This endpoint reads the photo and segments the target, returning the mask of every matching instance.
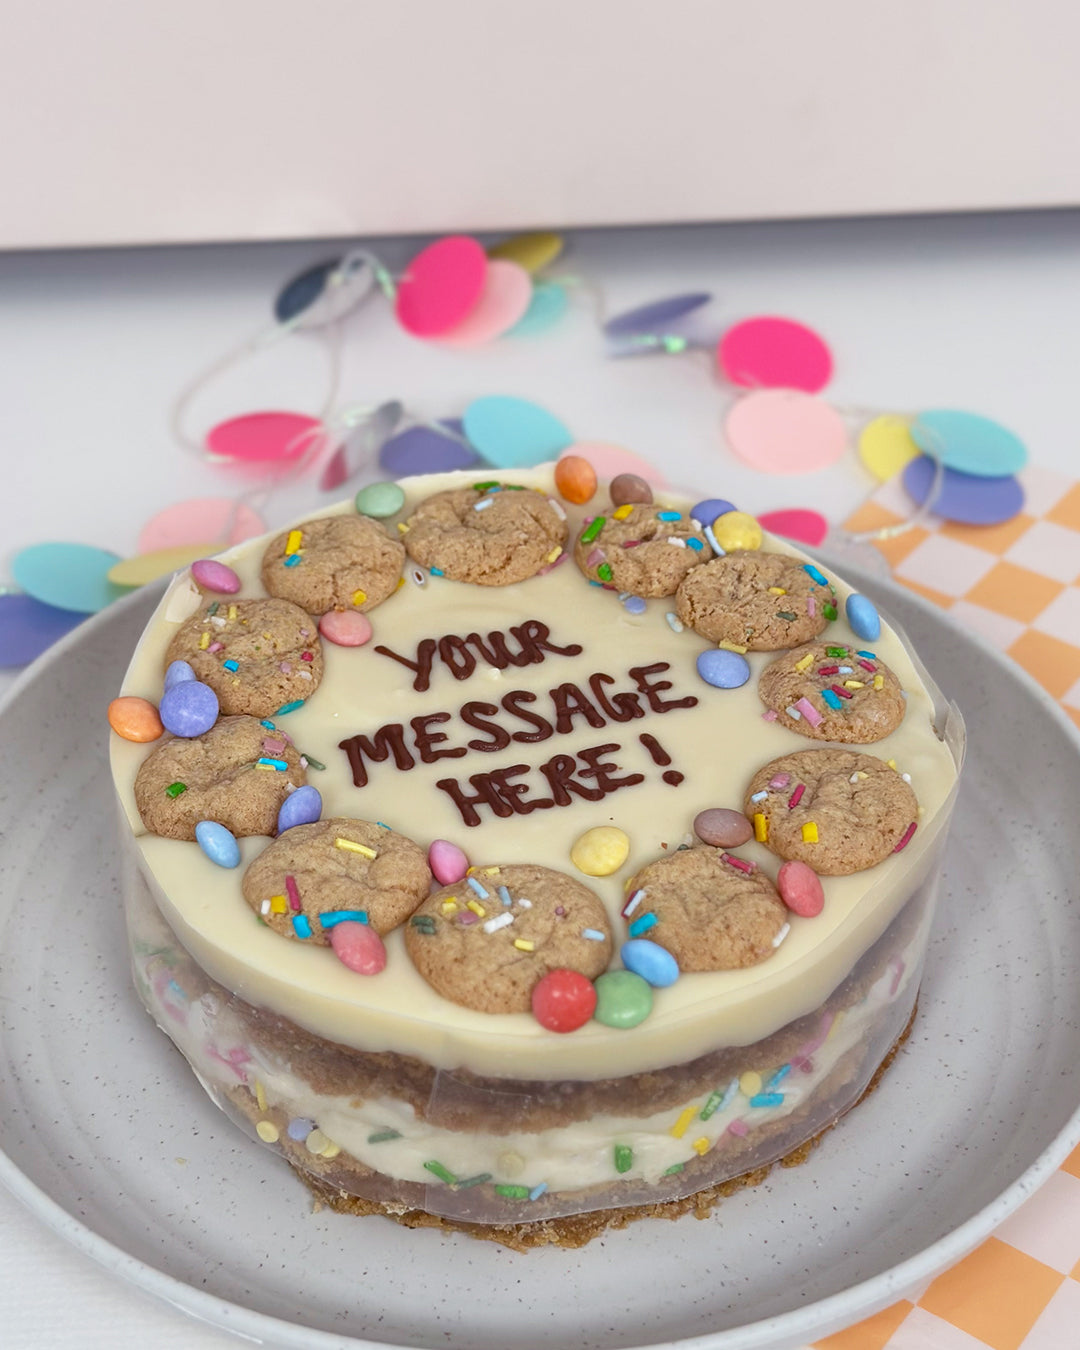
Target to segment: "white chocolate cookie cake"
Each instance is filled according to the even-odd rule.
[[[616,480],[582,505],[560,498],[550,468],[482,480],[464,472],[388,483],[176,576],[147,627],[110,714],[124,851],[134,863],[128,898],[136,977],[143,1000],[218,1102],[337,1207],[462,1229],[515,1246],[582,1242],[613,1222],[696,1207],[804,1149],[856,1102],[910,1024],[962,750],[962,724],[925,678],[909,647],[864,597],[741,512]]]

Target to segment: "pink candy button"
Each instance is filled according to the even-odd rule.
[[[239,576],[230,566],[213,559],[200,559],[192,563],[191,568],[192,577],[201,588],[213,592],[223,594],[234,594],[240,590],[241,584]]]
[[[448,841],[440,839],[433,841],[429,849],[428,862],[433,874],[441,886],[455,884],[465,878],[469,865],[468,858],[458,846]]]
[[[330,941],[334,953],[343,964],[356,973],[363,975],[376,975],[385,968],[387,957],[385,947],[379,935],[370,925],[358,921],[349,920],[336,924],[331,930]]]
[[[372,625],[366,615],[358,611],[329,611],[320,618],[318,626],[320,634],[329,641],[342,647],[358,647],[364,645],[372,636]]]
[[[777,877],[777,888],[784,903],[793,913],[802,917],[814,917],[821,913],[824,905],[824,894],[822,884],[818,876],[809,865],[799,860],[789,860],[781,865]]]

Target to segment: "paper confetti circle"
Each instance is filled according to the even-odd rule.
[[[488,263],[484,287],[479,300],[467,316],[455,328],[437,338],[443,345],[459,348],[477,347],[493,340],[516,325],[527,313],[532,296],[532,284],[528,271],[515,262],[498,259]]]
[[[875,418],[865,426],[859,436],[858,447],[860,458],[868,470],[880,481],[886,481],[892,478],[921,452],[912,438],[909,418],[894,414],[884,414]]]
[[[1024,503],[1024,490],[1016,477],[1006,476],[992,478],[966,474],[945,468],[941,489],[930,507],[934,514],[955,522],[976,525],[999,524],[1011,519],[1022,510]],[[927,456],[919,456],[903,470],[903,484],[910,496],[920,505],[924,504],[932,488],[935,474],[935,462]]]
[[[536,336],[546,331],[557,323],[567,311],[569,298],[566,288],[555,282],[542,281],[535,284],[529,306],[522,318],[505,335],[512,338]]]
[[[455,436],[443,434],[432,426],[412,426],[387,440],[379,451],[379,463],[382,469],[394,477],[403,477],[417,474],[444,472],[468,467],[477,461],[477,453]]]
[[[487,255],[491,260],[499,259],[514,262],[530,273],[535,273],[551,263],[560,255],[564,247],[563,236],[553,232],[544,231],[519,234],[487,248]]]
[[[940,458],[947,468],[972,476],[1002,477],[1014,474],[1024,467],[1028,458],[1026,447],[1017,435],[999,423],[976,414],[955,410],[932,410],[918,414],[911,426],[911,436],[918,448],[928,454]]]
[[[416,337],[436,337],[449,332],[464,320],[481,298],[488,266],[487,256],[479,243],[470,237],[458,235],[436,240],[413,259],[398,284],[396,313],[401,326]]]
[[[82,543],[47,542],[28,546],[15,555],[12,564],[15,581],[27,594],[47,605],[85,615],[95,613],[127,592],[108,580],[108,573],[121,559],[117,554]]]
[[[107,572],[108,580],[119,586],[138,587],[188,567],[192,563],[220,551],[223,546],[215,542],[191,544],[138,554],[131,558],[120,561]]]
[[[744,461],[762,472],[784,475],[793,475],[814,472],[828,467],[841,458],[847,447],[847,430],[843,418],[829,404],[810,394],[788,389],[753,391],[735,402],[727,415],[725,430],[730,448]]]
[[[327,278],[341,262],[338,257],[315,265],[290,280],[279,293],[274,304],[274,315],[279,323],[287,323],[311,307],[324,291]]]
[[[27,594],[1,594],[0,599],[0,668],[16,667],[29,663],[83,620],[84,614],[47,605]]]
[[[247,463],[268,463],[294,460],[311,451],[325,430],[319,419],[307,415],[281,411],[260,411],[237,416],[214,426],[206,434],[206,448],[220,458]]]
[[[712,298],[710,293],[699,292],[678,295],[658,300],[623,313],[607,321],[604,325],[605,334],[612,337],[640,334],[653,334],[708,303]]]
[[[803,508],[789,508],[766,513],[758,516],[758,522],[765,530],[789,540],[811,546],[818,546],[825,540],[828,530],[828,523],[825,517],[816,511]]]
[[[261,516],[248,506],[229,498],[199,498],[178,502],[157,513],[142,527],[137,540],[138,553],[147,553],[199,544],[205,549],[207,539],[215,541],[212,552],[257,536],[267,529]]]
[[[818,334],[801,323],[781,317],[765,316],[745,320],[730,328],[721,338],[716,351],[719,371],[731,382],[742,387],[795,389],[814,394],[826,386],[831,376],[833,365],[829,348]]]
[[[568,447],[565,453],[586,459],[593,467],[599,478],[609,480],[625,473],[639,476],[654,486],[662,487],[666,485],[666,480],[662,473],[650,462],[634,452],[617,445],[603,442],[588,441],[574,443]]]
[[[465,434],[482,458],[495,467],[504,468],[531,466],[556,457],[572,443],[573,438],[563,423],[541,406],[522,399],[506,396],[487,396],[473,401],[465,410],[464,419]]]

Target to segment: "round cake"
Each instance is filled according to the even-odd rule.
[[[617,479],[582,506],[561,498],[549,467],[484,481],[463,473],[413,478],[375,489],[176,576],[147,627],[110,714],[133,956],[139,994],[216,1101],[337,1208],[462,1229],[518,1247],[581,1243],[613,1223],[695,1209],[805,1152],[874,1082],[913,1018],[941,856],[962,759],[963,722],[932,685],[904,638],[837,577],[723,502],[702,502]]]

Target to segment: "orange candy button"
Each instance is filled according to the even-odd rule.
[[[129,741],[143,743],[158,739],[163,733],[164,728],[155,705],[142,697],[123,696],[110,701],[107,714],[110,727],[122,738]]]
[[[589,501],[597,490],[597,474],[591,463],[582,457],[574,455],[566,455],[558,461],[554,474],[555,485],[561,496],[569,502],[579,505]]]

